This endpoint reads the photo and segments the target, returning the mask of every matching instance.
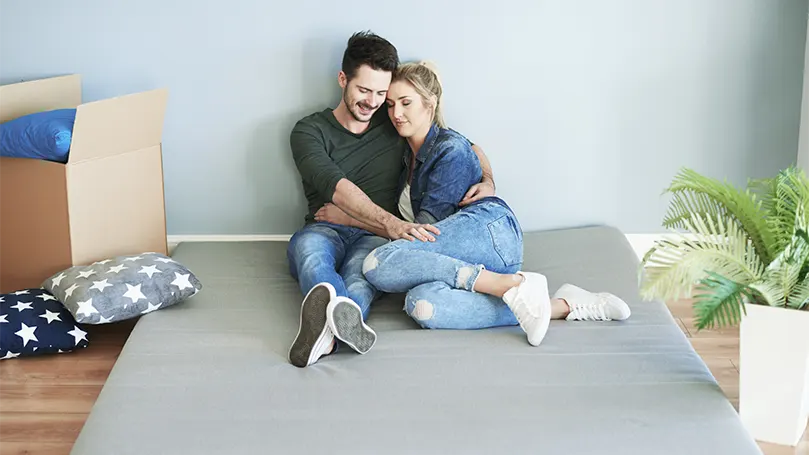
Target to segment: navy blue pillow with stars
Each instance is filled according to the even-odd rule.
[[[27,289],[0,295],[0,359],[4,359],[67,352],[88,346],[87,334],[77,323],[69,311],[52,295],[43,289]]]

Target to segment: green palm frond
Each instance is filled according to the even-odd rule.
[[[799,277],[800,265],[796,267],[794,263],[784,262],[777,267],[767,270],[760,281],[750,284],[749,287],[757,292],[764,303],[771,306],[781,307],[785,307],[792,291],[799,283]]]
[[[785,248],[797,231],[806,231],[809,224],[807,217],[809,210],[809,184],[802,172],[789,169],[780,173],[774,178],[769,191],[766,196],[767,217],[766,221],[773,235],[776,251],[780,251]]]
[[[797,285],[793,289],[787,302],[788,306],[795,309],[800,310],[805,308],[809,309],[809,276],[807,276]]]
[[[641,260],[642,280],[640,290],[643,298],[678,299],[681,294],[695,291],[694,309],[697,329],[738,324],[746,302],[809,311],[809,180],[803,171],[793,165],[773,177],[749,181],[747,189],[740,191],[728,183],[705,177],[689,169],[680,170],[667,190],[673,196],[662,224],[671,230],[680,229],[685,230],[658,242]]]
[[[732,184],[705,177],[690,169],[683,169],[676,176],[666,191],[672,193],[672,201],[663,222],[663,226],[670,229],[687,227],[686,222],[694,217],[711,218],[721,217],[734,221],[749,237],[763,262],[769,263],[774,254],[774,240],[766,222],[763,217],[764,213],[755,193],[749,189],[743,192],[735,188]]]
[[[709,272],[709,276],[703,279],[697,287],[697,293],[694,304],[695,326],[698,330],[715,328],[717,326],[735,325],[741,321],[741,315],[746,313],[744,305],[745,299],[750,299],[750,291],[747,286],[733,281],[713,272]]]
[[[656,243],[644,257],[642,261],[645,276],[642,282],[640,291],[643,298],[658,297],[665,299],[679,299],[681,295],[688,295],[694,284],[708,275],[710,271],[720,274],[736,282],[746,284],[758,281],[764,273],[765,268],[745,232],[733,221],[718,215],[714,218],[705,218],[695,214],[689,219],[685,219],[681,222],[690,231],[697,235],[695,239],[683,234],[676,234]]]
[[[804,230],[791,237],[790,241],[774,260],[767,266],[760,282],[755,283],[749,286],[757,292],[767,305],[780,307],[791,305],[794,298],[801,298],[793,296],[796,288],[801,283],[806,282],[806,266],[809,261],[809,238]]]

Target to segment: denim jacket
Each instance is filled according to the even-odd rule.
[[[480,182],[482,175],[480,162],[468,139],[453,130],[438,127],[433,123],[424,142],[415,157],[410,193],[411,201],[415,222],[429,224],[438,222],[458,211],[458,204],[463,198],[470,186]],[[404,188],[409,174],[412,150],[405,146],[404,162],[405,168],[400,179],[399,192]]]

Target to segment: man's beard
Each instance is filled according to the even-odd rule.
[[[364,122],[366,123],[370,121],[373,116],[373,111],[370,117],[366,119],[364,118],[360,118],[351,107],[352,106],[359,107],[359,103],[350,103],[346,93],[343,97],[343,101],[346,107],[350,114],[354,117],[356,121],[360,122]]]

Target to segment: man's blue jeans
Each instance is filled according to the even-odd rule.
[[[518,272],[523,262],[523,235],[516,217],[504,202],[494,197],[464,208],[434,225],[441,231],[434,242],[397,240],[375,249],[365,260],[363,271],[368,281],[380,291],[394,293],[406,292],[405,311],[423,328],[475,329],[519,324],[514,315],[502,299],[473,291],[474,285],[482,269],[508,274]]]
[[[351,298],[362,310],[363,318],[367,319],[371,303],[380,295],[379,291],[367,281],[362,272],[362,265],[365,258],[371,251],[389,241],[362,229],[321,222],[309,224],[294,234],[289,243],[287,253],[290,272],[297,281],[304,296],[318,283],[327,282],[334,286],[337,295]]]

